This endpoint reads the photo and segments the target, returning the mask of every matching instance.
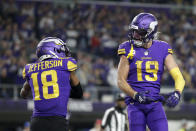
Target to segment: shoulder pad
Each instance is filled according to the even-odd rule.
[[[118,55],[122,55],[126,54],[126,48],[129,43],[129,41],[127,41],[123,42],[123,43],[119,45],[118,51]]]
[[[65,62],[67,70],[70,71],[75,71],[77,68],[77,63],[75,59],[71,57],[65,57],[67,58],[63,58]]]

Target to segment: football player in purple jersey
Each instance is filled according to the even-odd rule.
[[[61,39],[54,37],[47,37],[40,41],[38,45],[37,44],[36,54],[38,58],[36,62],[31,64],[27,64],[24,68],[23,72],[23,76],[26,81],[24,84],[20,94],[22,98],[27,98],[30,92],[32,92],[34,103],[34,108],[32,117],[31,122],[31,131],[66,131],[66,123],[67,123],[65,118],[67,113],[67,105],[69,97],[74,98],[82,98],[83,92],[78,79],[74,72],[77,68],[77,64],[75,59],[70,56],[70,52],[65,43]]]
[[[151,131],[168,131],[168,125],[166,116],[161,103],[164,99],[164,97],[160,95],[160,83],[162,75],[164,71],[164,66],[166,67],[171,75],[175,82],[175,90],[168,94],[168,98],[165,100],[167,106],[171,107],[175,107],[179,103],[180,99],[185,83],[182,75],[172,55],[173,52],[169,44],[163,41],[155,40],[157,33],[158,22],[155,16],[149,13],[141,13],[135,16],[129,27],[129,40],[119,45],[118,54],[120,56],[120,60],[118,68],[118,84],[119,88],[127,94],[125,101],[128,107],[127,109],[128,113],[129,125],[130,131],[146,131],[146,124]]]

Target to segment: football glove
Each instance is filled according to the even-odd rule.
[[[179,103],[180,99],[181,96],[179,91],[175,91],[173,92],[168,94],[168,97],[166,101],[166,105],[171,108],[175,107],[178,103]]]
[[[149,91],[144,91],[146,92],[138,92],[134,95],[133,99],[142,104],[148,104],[155,101],[154,99],[150,98],[149,92],[150,93]]]

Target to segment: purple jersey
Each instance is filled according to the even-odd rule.
[[[172,54],[172,50],[169,44],[165,42],[156,40],[153,40],[152,46],[151,47],[147,49],[139,47],[136,47],[134,44],[127,41],[121,44],[120,45],[118,51],[118,55],[125,55],[127,58],[130,64],[130,69],[128,75],[127,81],[131,86],[132,88],[138,92],[143,91],[149,90],[155,100],[160,91],[160,83],[161,79],[164,69],[164,61],[166,57],[169,53]]]
[[[23,77],[27,80],[30,85],[33,97],[34,103],[34,107],[33,116],[64,116],[65,118],[67,111],[67,105],[70,93],[71,86],[70,85],[70,72],[76,70],[77,68],[76,62],[73,58],[69,57],[66,58],[58,59],[57,58],[53,59],[49,59],[47,60],[26,65],[23,71]]]

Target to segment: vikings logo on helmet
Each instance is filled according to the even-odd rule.
[[[154,39],[157,32],[158,21],[157,20],[155,16],[149,13],[141,13],[136,16],[135,16],[133,20],[129,26],[129,28],[130,32],[128,38],[129,36],[130,41],[134,40],[133,41],[136,46],[142,46],[147,43],[150,42],[148,41]]]
[[[49,58],[58,58],[70,56],[70,52],[68,46],[67,48],[66,43],[64,43],[61,39],[54,37],[47,37],[40,41],[38,45],[37,44],[36,54],[39,59],[39,61],[42,61]]]

